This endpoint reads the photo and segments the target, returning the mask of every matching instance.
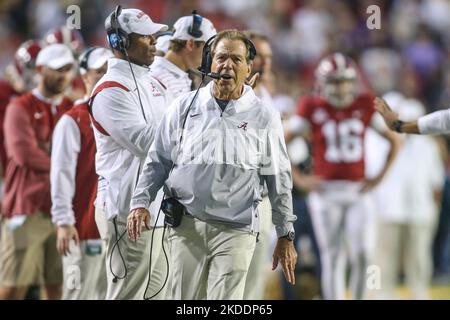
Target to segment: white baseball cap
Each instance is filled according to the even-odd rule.
[[[178,40],[189,40],[193,39],[193,40],[206,42],[210,38],[216,34],[217,32],[213,25],[211,21],[206,18],[202,17],[203,16],[194,15],[201,18],[201,22],[198,30],[202,33],[200,37],[196,37],[188,32],[192,29],[193,23],[195,18],[191,15],[189,16],[185,16],[180,18],[175,22],[174,27],[174,34],[172,37],[173,40],[177,39]]]
[[[103,47],[97,47],[90,49],[86,50],[79,58],[80,64],[80,73],[85,74],[88,70],[101,68],[108,60],[110,58],[114,57],[114,56],[111,50]]]
[[[128,34],[132,33],[136,33],[142,35],[152,35],[158,32],[168,30],[168,26],[166,25],[153,22],[149,16],[141,10],[137,9],[123,9],[118,17],[118,20],[121,28]]]
[[[74,57],[69,47],[63,44],[57,44],[52,44],[47,46],[40,51],[37,57],[36,62],[36,66],[45,66],[55,70],[67,65],[76,63]]]
[[[155,48],[156,46],[156,50],[163,52],[164,54],[168,52],[170,45],[170,41],[172,38],[173,34],[165,34],[163,35],[162,35],[157,38]]]

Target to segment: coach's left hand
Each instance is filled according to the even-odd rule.
[[[272,270],[275,270],[278,265],[278,262],[280,262],[284,274],[287,281],[291,284],[295,285],[295,269],[297,262],[297,253],[293,244],[293,241],[290,241],[284,238],[279,238],[276,245],[273,256],[273,261]]]
[[[137,208],[132,210],[128,216],[127,221],[127,228],[129,239],[136,241],[139,239],[141,233],[143,228],[149,229],[150,221],[151,216],[149,211],[143,208]]]

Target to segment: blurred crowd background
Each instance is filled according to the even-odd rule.
[[[166,23],[170,26],[181,16],[190,14],[193,8],[213,22],[217,30],[231,28],[256,30],[267,35],[272,45],[274,81],[271,91],[276,106],[286,116],[294,112],[298,98],[314,90],[314,69],[320,59],[329,53],[339,51],[350,55],[360,66],[364,84],[379,96],[394,91],[423,105],[426,113],[450,107],[450,0],[442,0],[244,0],[126,0],[120,1],[94,0],[0,0],[0,74],[12,60],[17,47],[25,40],[42,38],[49,30],[65,24],[68,16],[65,9],[70,5],[78,5],[81,9],[81,33],[87,46],[96,45],[107,46],[103,21],[118,3],[126,7],[137,7],[149,14],[154,21]],[[441,210],[437,213],[433,237],[433,281],[436,286],[450,285],[450,190],[447,170],[446,182],[442,190]],[[314,251],[314,245],[300,239],[300,274],[305,280],[298,283],[318,289],[317,281],[308,281],[307,274],[317,275],[317,262],[308,255],[307,247]],[[314,297],[309,289],[301,288],[296,292],[289,291],[274,293],[282,287],[269,285],[268,296],[273,298],[282,297],[283,293],[285,298]],[[366,23],[370,14],[365,11],[369,5],[378,5],[381,10],[381,30],[369,30]],[[308,170],[307,147],[299,141],[291,155],[293,161]],[[440,142],[444,167],[449,168],[446,147],[448,140],[445,136]],[[298,190],[297,209],[304,206],[302,190]],[[309,219],[302,216],[307,210],[298,210],[300,224]],[[297,226],[301,234],[310,232],[310,226]],[[446,290],[439,298],[450,298],[450,290]]]
[[[446,107],[450,89],[449,57],[450,35],[450,2],[445,0],[351,0],[341,1],[319,0],[183,0],[125,0],[119,2],[125,7],[137,7],[149,13],[153,19],[171,25],[180,16],[189,14],[195,8],[211,20],[218,29],[232,28],[257,30],[264,33],[270,38],[274,50],[273,69],[282,80],[279,90],[289,93],[294,98],[308,91],[312,85],[313,70],[319,59],[329,52],[340,51],[348,54],[358,61],[373,88],[380,94],[402,86],[400,79],[410,78],[414,84],[409,84],[411,93],[423,101],[429,111]],[[4,68],[21,42],[31,38],[42,38],[50,29],[64,25],[67,18],[66,8],[73,3],[81,8],[81,33],[88,45],[106,45],[103,20],[119,1],[95,0],[1,0],[0,5],[0,40],[3,45],[0,54],[0,71]],[[369,30],[366,25],[368,16],[367,7],[375,4],[381,8],[381,30]]]

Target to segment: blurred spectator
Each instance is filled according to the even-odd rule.
[[[401,65],[400,57],[396,51],[388,48],[372,48],[363,52],[361,59],[361,65],[374,90],[378,94],[383,94],[396,88],[399,78],[398,77]]]
[[[300,57],[300,59],[306,62],[315,61],[324,53],[327,47],[328,39],[328,35],[331,29],[333,18],[326,10],[325,1],[321,0],[305,0],[305,5],[296,12],[293,17],[293,29],[296,39],[295,43],[297,44],[294,53]]]
[[[447,172],[445,182],[442,194],[442,199],[439,220],[433,245],[433,260],[434,264],[433,283],[440,285],[450,285],[450,179],[448,171]]]
[[[7,156],[4,141],[4,121],[7,107],[9,103],[13,98],[30,90],[36,86],[38,81],[38,77],[35,68],[36,58],[42,47],[40,42],[35,40],[28,40],[21,45],[17,50],[13,61],[8,66],[4,79],[0,79],[0,152],[2,179],[4,175],[7,163]]]
[[[403,135],[403,142],[399,154],[385,179],[376,190],[378,209],[378,235],[376,264],[381,268],[381,290],[378,297],[384,299],[396,298],[394,290],[399,281],[399,269],[405,270],[406,278],[414,299],[425,299],[429,298],[427,290],[430,284],[432,272],[432,244],[438,217],[438,205],[444,180],[444,170],[438,146],[433,138],[425,136]],[[424,113],[424,106],[418,100],[395,95],[395,101],[391,102],[403,119],[416,119]],[[391,101],[392,93],[384,97]]]
[[[2,206],[2,241],[0,245],[1,256],[0,279],[0,299],[23,299],[29,286],[37,284],[45,285],[45,292],[48,299],[61,299],[62,271],[61,260],[56,250],[56,231],[51,223],[50,214],[51,201],[50,196],[50,181],[49,177],[50,163],[51,137],[54,125],[61,115],[70,108],[72,102],[62,95],[69,84],[73,75],[74,59],[70,50],[65,45],[55,44],[42,49],[37,56],[36,65],[41,77],[36,88],[12,101],[7,108],[5,119],[5,142],[8,159],[5,177],[5,191]]]

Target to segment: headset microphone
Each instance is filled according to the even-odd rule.
[[[218,80],[222,78],[221,77],[220,73],[215,73],[211,72],[206,75],[207,76],[214,79]]]

